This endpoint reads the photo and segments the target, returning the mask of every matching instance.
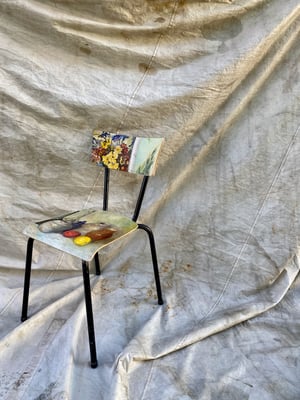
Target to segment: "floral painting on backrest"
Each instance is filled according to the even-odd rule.
[[[97,165],[117,170],[146,175],[154,175],[155,173],[157,158],[163,139],[161,138],[146,138],[130,136],[122,134],[115,134],[104,131],[95,130],[93,133],[92,154],[92,161],[96,162]]]

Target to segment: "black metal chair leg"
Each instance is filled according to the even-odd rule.
[[[91,360],[91,368],[95,368],[98,366],[96,350],[95,336],[94,327],[93,312],[92,307],[91,292],[90,285],[89,268],[88,263],[82,259],[82,266],[84,286],[85,297],[86,309],[87,321],[89,340]]]
[[[34,240],[33,238],[29,238],[27,243],[26,262],[25,268],[24,283],[23,296],[22,309],[21,320],[22,322],[26,320],[27,320],[28,306],[29,290],[30,286],[31,268],[32,260],[33,244]]]
[[[151,252],[153,265],[154,274],[155,280],[158,299],[158,304],[161,305],[163,304],[162,294],[160,280],[158,266],[156,249],[154,237],[153,233],[150,227],[144,224],[138,224],[138,228],[143,230],[147,232],[150,243]]]
[[[100,265],[99,256],[97,252],[94,257],[95,264],[95,268],[96,274],[97,275],[99,276],[101,273]]]

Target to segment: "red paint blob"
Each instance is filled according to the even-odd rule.
[[[75,230],[68,230],[63,232],[63,236],[67,237],[68,238],[74,238],[81,235],[81,233]]]

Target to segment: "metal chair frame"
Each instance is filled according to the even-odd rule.
[[[82,269],[84,288],[88,332],[90,352],[90,364],[92,368],[96,368],[98,365],[95,335],[93,312],[92,303],[90,283],[89,262],[82,260]],[[34,240],[33,238],[29,237],[27,244],[23,297],[22,307],[21,322],[27,320],[28,316],[28,306],[30,283],[31,274],[32,256]],[[144,224],[138,224],[138,229],[142,229],[147,233],[149,241],[152,259],[154,275],[157,293],[158,304],[162,306],[163,302],[160,280],[157,257],[156,247],[153,233],[150,227]],[[132,220],[136,222],[139,216],[140,211],[148,182],[149,176],[143,176],[141,185]],[[110,169],[105,166],[104,172],[103,210],[108,211],[109,186],[110,180]],[[101,273],[99,257],[98,252],[94,257],[96,275],[100,275]]]

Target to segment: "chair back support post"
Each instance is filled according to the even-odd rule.
[[[144,197],[149,178],[149,176],[144,176],[142,181],[138,198],[136,204],[132,220],[136,222],[138,218],[142,204]]]
[[[104,185],[103,202],[103,209],[105,212],[108,208],[109,187],[110,173],[110,169],[107,167],[105,167],[104,172]]]

